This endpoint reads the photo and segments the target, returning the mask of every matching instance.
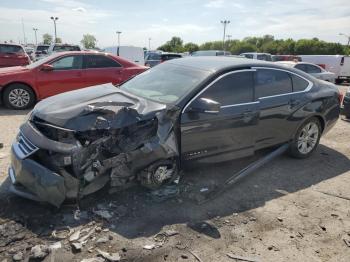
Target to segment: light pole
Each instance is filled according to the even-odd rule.
[[[224,25],[223,40],[223,51],[225,51],[225,42],[226,30],[226,26],[231,22],[228,20],[224,20],[220,22]]]
[[[37,33],[38,29],[37,28],[33,28],[33,30],[35,34],[35,43],[37,46]]]
[[[123,32],[119,31],[116,31],[116,32],[118,36],[118,49],[120,46],[120,34]]]
[[[57,35],[56,26],[56,22],[58,19],[58,17],[53,17],[52,15],[51,20],[53,20],[54,24],[55,36],[55,44],[57,41]]]
[[[148,42],[149,46],[149,50],[151,50],[151,40],[153,39],[149,38],[148,40],[149,44]]]
[[[345,36],[348,40],[347,45],[349,48],[350,44],[350,35],[344,34],[343,33],[339,33],[339,35]]]

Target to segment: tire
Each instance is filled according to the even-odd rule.
[[[308,158],[316,149],[319,143],[322,131],[320,122],[317,118],[313,117],[305,121],[298,129],[290,146],[289,153],[292,157],[301,159]]]
[[[4,92],[3,95],[3,99],[5,106],[11,109],[22,110],[29,108],[33,106],[35,102],[35,95],[32,89],[28,86],[27,85],[18,83],[19,84],[13,84],[7,87]]]

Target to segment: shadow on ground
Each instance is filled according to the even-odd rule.
[[[285,191],[291,193],[304,189],[328,179],[338,176],[350,170],[350,160],[344,155],[322,144],[310,159],[299,160],[290,158],[286,155],[281,156],[257,171],[215,199],[202,205],[198,205],[195,199],[201,195],[200,188],[209,188],[222,183],[230,176],[260,156],[212,165],[200,165],[187,167],[184,177],[180,183],[182,193],[176,197],[159,203],[153,200],[147,190],[137,187],[110,195],[107,188],[82,200],[81,205],[82,211],[87,211],[87,218],[75,221],[72,215],[77,205],[66,205],[58,209],[17,197],[7,193],[0,199],[0,221],[10,219],[26,226],[30,231],[39,236],[49,236],[54,229],[88,223],[93,220],[102,222],[104,226],[126,238],[133,239],[142,236],[151,236],[162,230],[163,226],[181,223],[187,224],[191,229],[196,230],[196,223],[219,216],[225,216],[250,210],[262,206],[268,201],[281,197]],[[98,209],[101,204],[109,207],[111,211],[115,210],[115,216],[108,221],[94,215],[92,211]],[[220,237],[214,229],[208,234],[215,238]],[[0,192],[4,192],[8,186],[6,182],[1,185]],[[123,215],[119,214],[122,206]]]
[[[32,109],[20,110],[15,110],[6,108],[2,105],[0,105],[0,116],[8,116],[23,115],[27,115],[30,111]]]

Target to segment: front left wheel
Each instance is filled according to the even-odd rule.
[[[318,146],[321,135],[321,130],[322,132],[320,121],[316,118],[313,117],[302,124],[298,130],[290,146],[290,153],[292,157],[299,158],[306,158],[310,156]]]
[[[35,95],[33,91],[29,86],[23,84],[17,83],[19,84],[13,84],[6,88],[3,94],[3,98],[5,106],[9,108],[14,109],[21,110],[26,109],[34,105],[35,101]]]

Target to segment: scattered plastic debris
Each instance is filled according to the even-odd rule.
[[[170,185],[164,186],[156,190],[151,191],[150,194],[153,201],[158,202],[162,202],[175,197],[179,194],[180,191],[178,185],[174,184],[172,184]]]
[[[120,257],[119,253],[111,253],[105,252],[99,249],[96,249],[99,254],[106,259],[112,262],[120,261],[121,257]]]
[[[46,257],[50,252],[50,248],[46,245],[37,245],[31,248],[30,257],[33,258],[38,259],[42,259]]]

